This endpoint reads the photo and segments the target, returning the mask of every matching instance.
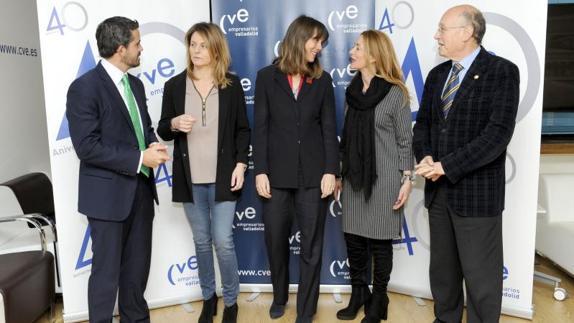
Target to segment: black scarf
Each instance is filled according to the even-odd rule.
[[[348,105],[348,109],[346,113],[340,148],[342,155],[342,176],[349,181],[354,191],[363,190],[366,201],[370,198],[373,186],[377,177],[376,168],[376,163],[374,123],[375,108],[380,101],[385,97],[390,90],[392,84],[381,78],[377,77],[373,77],[366,93],[362,93],[363,82],[359,71],[346,90],[346,101]]]

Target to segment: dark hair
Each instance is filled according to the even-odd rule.
[[[127,46],[131,40],[132,36],[131,32],[139,28],[138,22],[124,17],[116,16],[105,20],[98,25],[96,32],[96,37],[99,54],[102,58],[109,58],[116,52],[119,46]]]
[[[473,28],[473,33],[472,37],[475,39],[476,43],[480,45],[486,30],[486,26],[485,19],[482,13],[477,9],[473,7],[468,10],[462,11],[462,15],[467,21],[467,22],[471,24]]]
[[[322,40],[325,44],[330,36],[324,24],[313,18],[303,15],[301,15],[290,24],[281,44],[279,56],[275,61],[280,70],[286,74],[302,74],[306,76],[318,79],[321,75],[323,70],[319,61],[318,56],[313,63],[308,63],[305,59],[305,43],[313,37]]]

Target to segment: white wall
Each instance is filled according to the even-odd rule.
[[[0,183],[32,171],[40,171],[50,175],[49,153],[43,91],[37,14],[35,1],[0,0],[0,56],[0,136],[3,140],[0,156]]]

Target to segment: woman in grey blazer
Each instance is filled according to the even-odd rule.
[[[351,67],[358,71],[346,91],[346,109],[345,123],[341,142],[342,164],[342,180],[337,189],[342,189],[343,227],[347,247],[352,287],[352,295],[348,306],[337,313],[338,319],[353,320],[361,306],[365,305],[365,317],[361,322],[379,322],[386,319],[389,300],[386,291],[392,267],[392,239],[400,236],[404,205],[410,193],[413,167],[411,117],[408,91],[402,80],[402,74],[390,39],[381,31],[368,30],[362,33],[350,52]],[[372,256],[374,267],[373,293],[369,292],[367,276],[371,269],[366,266]]]

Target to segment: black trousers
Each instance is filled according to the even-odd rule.
[[[349,260],[351,284],[354,286],[368,286],[370,282],[367,278],[371,270],[370,264],[369,260],[373,259],[373,294],[386,294],[393,263],[393,255],[392,240],[383,240],[373,239],[349,233],[344,234],[347,250],[348,261]]]
[[[467,319],[469,323],[481,322],[490,323],[499,321],[502,297],[503,263],[502,216],[482,217],[463,217],[454,213],[447,205],[447,191],[446,186],[442,186],[438,190],[429,209],[430,233],[430,268],[429,272],[431,289],[434,300],[435,322],[462,322],[464,299],[463,292],[463,279],[466,287],[467,301]]]
[[[301,233],[300,238],[300,274],[297,298],[297,313],[301,316],[309,317],[315,314],[318,300],[325,220],[327,204],[327,199],[321,199],[321,188],[302,188],[295,189],[287,189],[271,188],[272,198],[263,201],[263,220],[265,228],[265,239],[270,268],[275,303],[284,304],[288,301],[289,278],[289,239],[294,218],[295,216]]]
[[[153,197],[151,188],[142,175],[138,175],[138,185],[131,212],[123,222],[114,222],[88,218],[91,229],[92,247],[93,255],[91,273],[88,286],[88,296],[89,318],[90,323],[108,323],[112,321],[113,312],[117,294],[121,322],[150,322],[149,311],[144,295],[148,279],[151,257],[152,235],[152,228],[154,213]]]

